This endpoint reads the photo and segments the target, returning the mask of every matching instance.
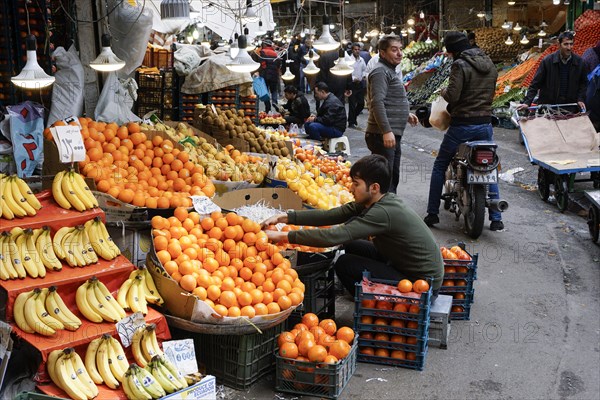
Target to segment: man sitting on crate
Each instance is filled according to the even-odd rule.
[[[308,101],[302,93],[299,93],[297,88],[292,85],[287,85],[284,89],[284,95],[288,102],[282,107],[286,110],[285,119],[287,124],[296,124],[301,128],[305,121],[310,115],[310,107]]]
[[[335,264],[336,274],[346,289],[354,296],[356,282],[361,282],[363,270],[368,270],[373,278],[398,281],[405,278],[414,281],[418,279],[433,278],[433,294],[432,301],[436,297],[443,280],[444,268],[439,248],[431,231],[414,211],[395,194],[388,192],[390,184],[390,173],[389,164],[384,156],[372,154],[359,159],[349,170],[352,181],[351,191],[356,201],[328,210],[290,210],[286,213],[271,217],[262,223],[263,227],[279,223],[316,226],[333,226],[329,228],[284,231],[266,230],[267,236],[274,242],[286,241],[290,243],[321,247],[328,247],[342,244],[345,253],[338,258]]]

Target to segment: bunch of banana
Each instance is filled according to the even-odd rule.
[[[95,398],[99,393],[97,386],[91,378],[81,358],[73,348],[67,348],[63,350],[55,350],[50,353],[47,360],[46,367],[51,380],[74,400],[86,400]]]
[[[42,207],[40,203],[24,180],[15,175],[9,176],[0,173],[0,216],[6,219],[13,219],[16,217],[34,216],[37,212]]]
[[[141,266],[132,271],[128,279],[120,287],[117,294],[117,300],[124,309],[136,312],[142,312],[145,316],[147,312],[147,303],[159,305],[164,304],[164,300],[160,295],[151,275],[145,266]]]
[[[10,232],[5,232],[0,233],[0,278],[3,280],[20,278],[18,279],[23,279],[28,275],[21,261],[20,254]]]
[[[50,234],[51,232],[50,227],[44,225],[42,228],[34,229],[32,238],[35,243],[35,247],[42,263],[50,271],[58,271],[62,269],[62,264],[56,255],[53,246],[53,242]]]
[[[131,347],[134,358],[138,365],[142,367],[146,367],[154,356],[159,355],[165,355],[159,346],[156,335],[156,324],[146,324],[138,327],[133,333]]]
[[[131,364],[125,374],[125,378],[123,381],[123,389],[128,399],[133,400],[149,400],[161,398],[167,394],[161,385],[151,373],[135,364]]]
[[[145,367],[156,379],[165,391],[167,393],[172,393],[182,389],[188,386],[187,380],[185,378],[177,368],[164,356],[156,355],[151,360],[149,364]]]
[[[101,218],[97,216],[93,219],[86,222],[85,227],[86,232],[90,240],[91,245],[96,254],[106,260],[112,260],[121,254],[118,247],[110,236]]]
[[[37,288],[32,291],[20,293],[15,300],[13,307],[13,317],[18,327],[22,330],[28,333],[32,333],[36,332],[45,336],[51,336],[55,334],[57,330],[67,328],[61,320],[50,314],[46,308],[46,301],[49,291],[46,289]],[[74,327],[72,324],[69,329]]]
[[[87,232],[83,224],[75,227],[62,227],[56,232],[52,241],[54,251],[57,257],[66,261],[69,266],[74,267],[83,267],[87,265],[93,264],[98,262],[98,256],[94,250]]]
[[[125,374],[129,366],[126,356],[120,342],[109,334],[105,334],[101,337],[93,340],[88,346],[85,356],[85,366],[93,382],[99,385],[103,383],[112,389],[116,389],[123,382]]]
[[[2,259],[0,265],[0,277],[2,280],[18,278],[24,278],[28,275],[34,278],[38,277],[42,278],[46,276],[46,268],[42,262],[35,245],[35,235],[32,229],[24,229],[16,227],[9,232],[3,232],[1,236],[0,243],[2,247]]]
[[[59,172],[54,178],[52,188],[53,197],[60,207],[67,209],[73,208],[80,212],[98,207],[98,203],[82,176],[73,170]]]
[[[79,310],[88,320],[96,323],[100,323],[104,321],[116,323],[127,315],[125,311],[114,298],[103,283],[94,276],[84,283],[77,289],[76,296],[76,303]]]
[[[47,295],[45,299],[45,303],[46,309],[50,316],[51,316],[63,323],[65,329],[73,331],[77,330],[82,325],[82,321],[68,308],[58,293],[56,286],[52,286],[47,289]]]

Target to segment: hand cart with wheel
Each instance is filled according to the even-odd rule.
[[[585,195],[587,199],[591,202],[588,212],[588,225],[589,231],[593,241],[596,243],[598,242],[600,231],[600,190],[595,190],[593,191],[585,191]]]
[[[554,195],[558,209],[562,212],[568,208],[569,194],[573,192],[575,182],[593,182],[594,188],[600,188],[600,153],[598,136],[588,116],[584,113],[576,114],[565,113],[563,107],[576,105],[578,104],[560,104],[558,105],[540,105],[528,108],[535,113],[526,117],[515,115],[519,125],[531,163],[539,166],[538,175],[538,194],[542,200],[547,201],[550,194],[550,184],[554,189]],[[590,173],[589,177],[583,179],[580,173]]]

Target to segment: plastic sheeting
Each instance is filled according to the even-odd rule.
[[[52,92],[52,102],[48,121],[46,126],[50,126],[55,122],[71,116],[78,116],[83,114],[84,96],[84,70],[74,45],[72,45],[67,52],[63,47],[58,47],[53,53],[58,70],[54,76],[56,77]]]

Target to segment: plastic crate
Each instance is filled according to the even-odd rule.
[[[61,399],[56,397],[47,395],[41,393],[33,392],[22,392],[18,394],[17,395],[13,400],[47,400],[52,399],[54,400]]]
[[[360,281],[356,286],[356,291],[354,321],[354,330],[358,333],[360,350],[358,356],[358,362],[379,363],[420,370],[424,368],[428,344],[428,332],[430,321],[430,316],[432,288],[418,298],[384,293],[369,293],[364,291]],[[407,307],[399,310],[366,307],[364,301],[385,301],[394,305],[403,304]],[[378,349],[385,349],[390,353],[394,350],[400,350],[404,352],[404,358],[398,357],[397,358],[371,354],[365,348],[370,348],[374,352]],[[369,273],[365,273],[365,277],[372,282],[396,287],[398,282],[368,278]],[[410,306],[418,306],[418,312],[409,312]]]
[[[471,256],[471,260],[466,260],[444,259],[443,260],[444,267],[445,271],[449,268],[454,268],[455,272],[445,272],[444,279],[465,279],[469,278],[477,280],[477,275],[478,253],[472,255],[467,252]]]
[[[207,374],[214,375],[220,383],[235,389],[246,389],[268,373],[272,372],[275,366],[274,352],[277,346],[276,338],[283,330],[284,323],[265,330],[261,333],[245,335],[219,335],[192,333],[172,328],[171,332],[174,338],[193,338],[196,352],[196,357],[200,364],[204,365]]]
[[[356,369],[357,353],[358,346],[357,341],[355,341],[348,356],[336,364],[317,363],[306,361],[301,361],[284,358],[276,354],[276,379],[275,390],[278,391],[318,397],[323,398],[335,399],[340,395]]]

